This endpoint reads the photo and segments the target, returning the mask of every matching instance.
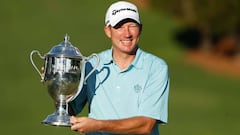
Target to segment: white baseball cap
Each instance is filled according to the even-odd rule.
[[[129,19],[140,24],[140,19],[137,7],[133,4],[129,2],[123,1],[118,1],[120,2],[113,3],[108,9],[106,13],[105,20],[105,24],[106,26],[110,26],[114,27],[120,22],[124,20]]]

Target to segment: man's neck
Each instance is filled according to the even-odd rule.
[[[130,54],[124,53],[122,53],[118,52],[118,53],[113,51],[113,58],[115,62],[119,67],[121,69],[125,69],[129,67],[134,60],[136,56],[136,54],[137,48],[135,52]]]

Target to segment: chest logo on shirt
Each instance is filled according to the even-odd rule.
[[[136,93],[139,93],[142,89],[142,88],[139,84],[135,84],[137,85],[134,85],[134,89]]]

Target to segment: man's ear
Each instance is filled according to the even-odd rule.
[[[107,37],[110,38],[111,38],[111,30],[110,26],[105,26],[104,29],[104,31]]]
[[[142,32],[142,29],[143,25],[141,24],[139,24],[140,36]]]

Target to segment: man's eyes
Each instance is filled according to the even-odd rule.
[[[138,28],[138,26],[136,25],[132,25],[128,26],[128,28]],[[119,29],[122,29],[126,27],[124,27],[119,27]]]

